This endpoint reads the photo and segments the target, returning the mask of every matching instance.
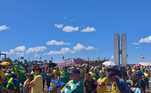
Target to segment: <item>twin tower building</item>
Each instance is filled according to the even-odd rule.
[[[115,33],[114,36],[114,62],[116,65],[120,65],[125,66],[127,65],[127,38],[126,33],[122,33],[121,36],[119,33]]]

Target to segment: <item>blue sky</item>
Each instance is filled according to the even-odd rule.
[[[81,57],[85,58],[89,57],[92,58],[100,56],[101,57],[111,57],[113,54],[113,36],[115,32],[120,32],[118,33],[126,32],[127,36],[128,62],[131,63],[136,63],[140,60],[140,56],[144,56],[145,60],[151,60],[150,53],[151,47],[151,12],[151,1],[147,0],[144,1],[140,0],[79,0],[0,0],[0,44],[1,42],[0,50],[8,53],[10,57],[14,58],[23,55],[30,58],[42,56],[44,58],[50,59],[50,56],[54,57],[56,60],[61,59],[62,54],[67,57]]]

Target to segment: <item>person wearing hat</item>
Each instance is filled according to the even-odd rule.
[[[66,84],[61,90],[61,93],[84,93],[83,84],[84,83],[80,80],[81,78],[80,77],[80,73],[79,69],[73,68],[72,72],[71,73],[71,80],[68,82]]]
[[[31,93],[43,93],[43,81],[42,77],[40,73],[41,73],[41,70],[39,66],[38,65],[34,66],[34,69],[33,70],[35,75],[33,80],[31,81],[29,86],[31,87]]]
[[[130,90],[130,86],[129,88],[127,84],[123,79],[122,77],[121,79],[121,74],[120,67],[118,66],[114,66],[108,69],[108,78],[111,80],[112,84],[112,88],[111,93],[132,93],[131,88]]]

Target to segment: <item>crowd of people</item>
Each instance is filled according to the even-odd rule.
[[[53,66],[50,65],[50,63],[38,64],[23,64],[19,63],[15,64],[7,62],[1,62],[0,67],[0,93],[147,93],[147,89],[149,93],[151,93],[151,66],[136,65],[129,65],[125,66],[127,67],[114,65],[115,66],[106,66],[101,64],[99,65],[90,65],[89,63],[70,65],[63,67],[58,67],[57,65]]]

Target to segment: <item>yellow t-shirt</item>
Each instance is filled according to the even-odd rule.
[[[31,93],[43,93],[43,83],[42,76],[41,75],[37,75],[36,77],[35,75],[33,82],[34,84],[31,88]]]
[[[120,91],[115,81],[113,81],[112,84],[112,89],[111,93],[120,93]]]
[[[5,73],[4,72],[0,70],[0,85],[2,83],[2,79],[4,79],[5,75]]]
[[[108,92],[107,83],[108,85],[108,78],[106,77],[102,78],[101,78],[97,80],[97,83],[100,84],[104,83],[105,84],[101,86],[97,86],[97,93],[106,93],[110,93],[110,91]]]

